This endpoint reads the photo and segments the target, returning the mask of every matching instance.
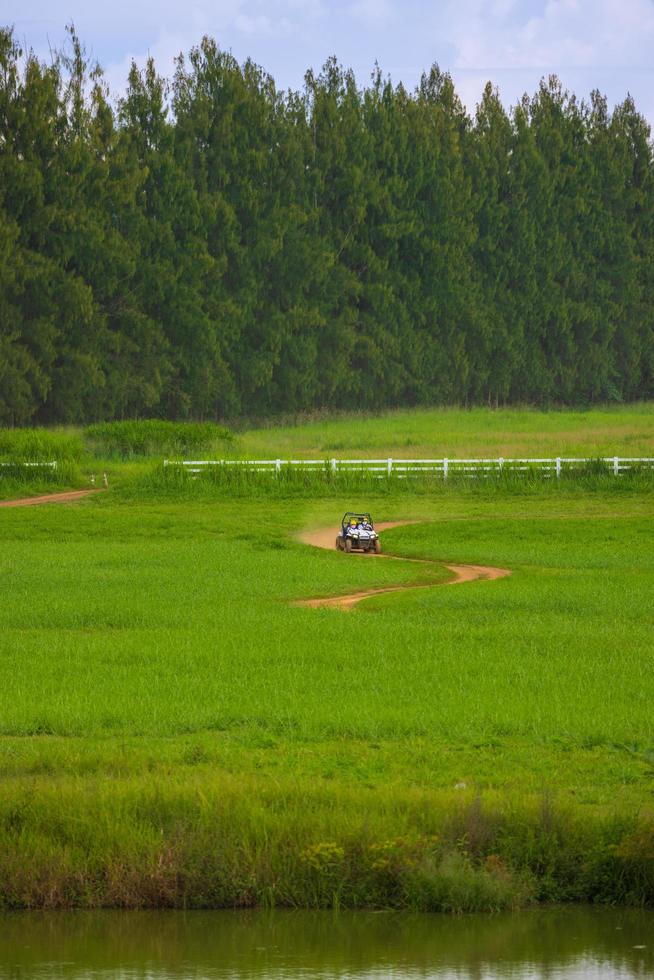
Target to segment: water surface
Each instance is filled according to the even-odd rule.
[[[546,978],[550,980],[624,980],[654,977],[654,911],[564,908],[488,916],[455,917],[393,913],[227,912],[121,912],[117,911],[0,914],[0,979],[5,980],[70,980],[119,978],[123,980],[265,980],[328,980],[332,978],[412,980],[505,980],[509,978]]]

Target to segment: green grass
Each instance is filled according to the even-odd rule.
[[[416,473],[407,478],[395,470],[390,475],[377,469],[347,468],[333,470],[330,466],[305,466],[296,460],[296,465],[280,465],[280,470],[222,464],[193,469],[175,464],[158,462],[142,473],[140,480],[132,473],[130,490],[136,497],[155,492],[159,498],[178,498],[181,494],[194,500],[244,497],[274,499],[352,496],[364,494],[390,498],[419,494],[434,497],[442,497],[465,490],[485,498],[513,493],[519,495],[541,489],[549,483],[551,492],[572,488],[584,491],[632,492],[636,490],[649,491],[654,487],[654,467],[635,464],[615,478],[610,467],[596,459],[575,466],[563,467],[558,479],[536,466],[525,469],[507,466],[487,473],[451,467],[447,479],[429,472]]]
[[[78,433],[62,430],[28,429],[0,429],[0,499],[9,499],[53,492],[62,489],[71,489],[88,484],[80,469],[84,448]],[[57,462],[57,468],[33,465],[40,463],[48,463]]]
[[[14,463],[4,466],[0,465],[0,500],[9,500],[54,493],[67,490],[89,487],[90,483],[77,464],[64,461],[55,468],[23,466],[19,463]]]
[[[0,428],[0,460],[13,462],[20,461],[54,461],[79,462],[84,451],[82,440],[77,432],[66,430],[51,430],[39,428],[25,429],[12,429]]]
[[[652,677],[653,492],[623,483],[592,489],[530,485],[521,492],[456,488],[438,494],[231,499],[210,489],[181,488],[161,497],[142,480],[128,495],[118,490],[71,507],[2,512],[0,582],[8,601],[0,605],[0,901],[8,905],[189,904],[393,905],[424,908],[497,908],[539,899],[650,901],[654,898]],[[385,547],[401,555],[504,566],[514,573],[504,580],[412,591],[368,600],[353,613],[295,607],[292,600],[385,585],[446,581],[444,567],[361,559],[310,549],[294,539],[306,527],[336,524],[344,509],[370,508],[376,520],[410,518],[423,523],[385,533]]]
[[[571,737],[580,741],[631,742],[646,731],[650,710],[651,590],[654,583],[650,510],[653,496],[542,495],[516,501],[462,499],[379,501],[376,517],[425,517],[431,522],[386,533],[385,546],[410,556],[501,565],[514,570],[511,579],[374,599],[355,616],[292,607],[291,600],[392,584],[444,580],[446,571],[408,563],[347,560],[338,553],[316,552],[293,541],[293,532],[316,523],[336,523],[348,500],[318,506],[305,501],[116,505],[110,497],[72,509],[3,514],[4,554],[0,574],[13,599],[0,608],[0,684],[3,694],[0,728],[5,734],[115,732],[139,734],[174,734],[248,724],[304,738],[331,736],[387,737],[423,735],[477,738],[483,735]]]
[[[233,440],[230,430],[211,422],[176,422],[153,419],[149,420],[132,420],[117,422],[97,423],[87,427],[83,433],[86,446],[91,454],[102,457],[125,459],[154,456],[185,456],[206,453],[223,455]]]
[[[0,499],[91,485],[91,475],[107,472],[111,485],[134,486],[137,492],[178,495],[183,477],[162,473],[161,458],[284,458],[309,459],[353,458],[532,457],[579,456],[593,460],[600,456],[654,456],[654,403],[576,411],[421,409],[396,411],[376,416],[361,414],[333,415],[292,426],[279,425],[263,429],[243,429],[238,436],[213,423],[176,423],[159,420],[134,420],[97,424],[83,429],[0,429],[0,461],[56,459],[78,465],[72,477],[64,468],[47,480],[0,478]],[[215,473],[208,481],[216,484],[209,495],[196,486],[188,495],[207,498],[218,485],[230,495],[257,496],[262,493],[282,497],[379,491],[378,482],[360,474],[328,476],[303,473],[283,474],[283,480],[271,480],[268,475]],[[386,493],[433,492],[432,479],[406,481],[395,479],[382,482]],[[566,477],[589,487],[602,481],[591,471]],[[542,482],[542,474],[505,477],[504,483]]]
[[[95,443],[71,431],[0,432],[4,458],[33,459],[61,448],[59,472],[40,478],[4,474],[0,497],[88,485],[90,473],[108,471],[110,492],[73,506],[0,511],[0,607],[0,906],[197,905],[385,906],[449,910],[506,908],[540,900],[654,902],[654,732],[651,724],[654,561],[652,543],[654,492],[651,475],[600,476],[592,471],[555,482],[529,477],[431,483],[282,472],[282,479],[220,472],[200,481],[166,471],[146,454],[168,452],[172,444],[146,442],[151,422],[102,427]],[[237,443],[214,443],[207,454],[305,458],[443,456],[654,455],[654,407],[645,405],[587,412],[406,411],[376,417],[351,416],[242,433]],[[370,509],[377,520],[411,519],[420,523],[385,533],[384,547],[400,555],[432,559],[433,565],[368,560],[312,550],[296,541],[300,530],[336,524],[345,509]],[[398,584],[435,586],[368,599],[355,613],[297,607],[293,600]],[[497,565],[513,571],[508,579],[447,587],[446,561]],[[192,426],[174,425],[179,454],[191,449]]]
[[[603,456],[654,456],[654,403],[598,408],[587,411],[516,409],[430,409],[398,410],[375,416],[357,415],[329,416],[295,425],[253,429],[241,434],[241,448],[250,458],[375,458],[510,457]]]

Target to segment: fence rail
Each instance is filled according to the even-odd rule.
[[[164,467],[179,467],[196,476],[213,468],[239,468],[248,472],[265,472],[276,474],[299,469],[306,471],[333,473],[371,473],[379,478],[388,477],[408,478],[413,476],[428,475],[444,479],[456,475],[476,477],[514,473],[539,472],[546,476],[559,478],[562,474],[595,466],[617,476],[634,469],[654,469],[654,458],[621,457],[615,456],[596,458],[563,457],[547,458],[488,458],[466,459],[452,458],[430,459],[318,459],[302,460],[294,459],[252,460],[190,460],[180,461],[164,460]]]
[[[26,467],[47,468],[56,469],[58,465],[56,461],[44,462],[31,462],[20,461],[16,462],[8,461],[0,461],[0,467],[7,467],[11,468]]]

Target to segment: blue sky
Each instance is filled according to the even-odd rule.
[[[631,92],[640,111],[654,124],[654,0],[404,0],[186,0],[106,0],[3,0],[1,21],[14,26],[18,38],[42,56],[63,41],[65,24],[72,20],[86,46],[103,65],[114,92],[123,86],[132,57],[140,63],[152,53],[162,74],[171,74],[175,54],[192,46],[207,32],[241,61],[249,55],[271,73],[280,87],[300,87],[307,67],[319,68],[331,53],[355,72],[360,83],[366,82],[376,60],[393,79],[413,88],[422,71],[435,61],[452,73],[460,96],[472,112],[487,79],[497,84],[507,106],[515,102],[524,91],[533,92],[543,74],[558,73],[566,87],[581,97],[598,87],[613,104]]]

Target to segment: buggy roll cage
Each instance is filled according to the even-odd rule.
[[[347,526],[352,519],[355,519],[358,523],[362,521],[368,523],[372,528],[374,525],[372,519],[369,513],[346,512],[343,517],[341,525],[343,529]]]

